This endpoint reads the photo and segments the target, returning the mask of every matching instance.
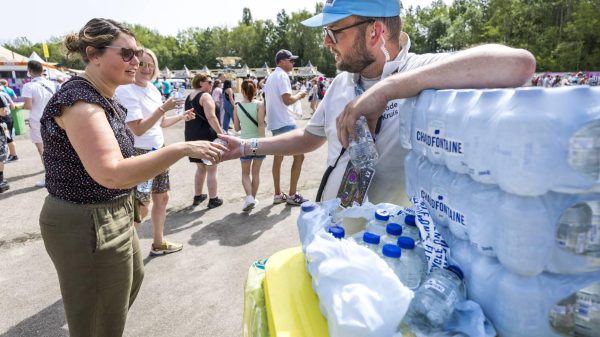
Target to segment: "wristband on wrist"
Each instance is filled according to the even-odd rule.
[[[243,156],[245,155],[245,149],[246,143],[245,141],[241,141],[240,144],[240,155]]]
[[[157,108],[164,114],[166,112],[164,108],[162,106],[162,105]]]
[[[250,141],[250,148],[253,156],[256,156],[257,154],[258,143],[258,139],[256,138],[252,138]]]

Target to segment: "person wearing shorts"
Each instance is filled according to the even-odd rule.
[[[265,114],[264,103],[255,99],[257,90],[253,80],[247,79],[243,81],[241,88],[243,96],[243,100],[237,103],[234,109],[234,128],[236,132],[241,130],[241,139],[253,139],[260,138],[265,136]],[[246,194],[242,209],[245,213],[251,211],[258,203],[256,197],[259,184],[261,166],[266,156],[256,155],[251,155],[240,157],[242,169],[242,184]]]

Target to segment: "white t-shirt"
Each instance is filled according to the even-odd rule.
[[[22,97],[32,99],[32,107],[30,111],[30,122],[33,121],[39,123],[46,105],[56,91],[56,87],[54,83],[41,76],[34,78],[23,86],[22,91]]]
[[[400,146],[400,128],[399,107],[403,100],[394,100],[389,102],[383,115],[380,131],[376,138],[376,147],[379,155],[379,159],[375,168],[376,172],[368,192],[368,200],[373,203],[388,202],[406,206],[410,205],[407,198],[404,185],[404,158],[409,152]],[[327,165],[332,166],[342,150],[342,146],[337,137],[336,118],[347,104],[355,98],[355,85],[358,78],[358,74],[343,72],[338,74],[330,85],[327,94],[306,126],[306,131],[314,135],[327,138],[328,154]],[[381,78],[385,78],[396,71],[403,72],[429,64],[444,58],[451,54],[429,54],[417,55],[413,53],[408,53],[410,42],[407,34],[401,33],[401,40],[402,51],[395,59],[386,63]],[[348,151],[346,151],[331,174],[323,192],[323,200],[328,200],[336,197],[344,173],[349,159]],[[370,87],[375,83],[370,83]]]
[[[158,107],[162,105],[161,93],[150,82],[145,88],[134,84],[119,86],[116,90],[115,95],[121,103],[127,110],[126,122],[144,119],[152,114]],[[149,129],[142,135],[138,137],[134,135],[134,147],[149,150],[153,148],[157,149],[163,146],[164,140],[162,129],[160,125],[162,117]]]
[[[283,103],[282,95],[286,93],[292,94],[291,84],[287,73],[278,66],[270,76],[267,79],[264,90],[266,97],[266,107],[267,125],[269,130],[275,130],[286,126],[295,125],[296,124],[293,114],[292,106],[288,106]]]

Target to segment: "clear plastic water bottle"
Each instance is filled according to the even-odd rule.
[[[575,319],[574,315],[575,313],[576,295],[572,295],[567,298],[554,305],[550,311],[549,319],[550,323],[554,330],[564,335],[571,336],[573,333],[575,325]]]
[[[355,241],[360,245],[361,245],[369,249],[379,256],[380,254],[381,256],[380,247],[380,236],[374,233],[367,232],[363,232],[362,239],[358,241]]]
[[[592,209],[585,203],[580,203],[564,211],[559,222],[556,237],[556,241],[561,248],[566,249],[578,254],[583,254],[587,248],[588,239],[591,228],[592,216]]]
[[[377,235],[382,236],[386,233],[386,228],[390,215],[388,211],[384,209],[377,209],[374,215],[375,218],[366,224],[366,231],[377,234]]]
[[[373,168],[378,158],[378,155],[373,138],[370,131],[366,120],[364,116],[362,116],[356,121],[355,129],[357,133],[357,139],[355,140],[350,137],[349,147],[348,150],[350,157],[350,159],[355,167],[360,168],[366,168],[368,167]]]
[[[417,289],[421,284],[426,274],[426,270],[427,266],[424,254],[421,255],[415,251],[415,243],[413,239],[408,237],[401,237],[398,238],[397,243],[402,252],[400,260],[400,279],[405,286],[412,290]]]
[[[577,336],[596,337],[600,335],[600,283],[596,283],[577,292],[576,296],[575,313],[575,335]]]
[[[216,138],[213,142],[213,143],[220,144],[226,146],[227,146],[228,143],[220,138]],[[202,160],[202,161],[205,165],[210,166],[214,165],[208,160],[204,159],[202,159]]]
[[[382,246],[381,255],[383,259],[394,272],[398,278],[402,281],[401,277],[402,271],[402,267],[400,263],[400,258],[402,254],[401,249],[397,245],[391,244],[386,244]]]
[[[331,234],[332,234],[333,237],[337,239],[343,239],[345,236],[345,231],[343,227],[339,226],[331,226],[327,228],[327,232]]]
[[[592,219],[591,226],[588,238],[587,251],[592,255],[596,256],[600,256],[600,200],[586,202],[592,211]]]
[[[182,115],[185,111],[185,106],[182,101],[184,101],[186,96],[185,93],[185,88],[186,87],[182,86],[175,92],[175,99],[177,100],[179,105],[177,106],[176,110],[176,114],[178,115]]]
[[[600,169],[600,120],[596,120],[596,121],[589,123],[574,134],[569,141],[569,146],[568,161],[570,166],[577,171],[582,173],[597,181],[599,179]]]
[[[395,244],[397,243],[398,239],[402,234],[402,228],[399,224],[395,223],[388,223],[386,227],[386,232],[381,238],[382,244]]]
[[[411,329],[425,333],[429,333],[440,330],[448,320],[454,310],[455,305],[465,299],[465,291],[463,283],[463,274],[460,268],[450,264],[447,268],[434,270],[420,288],[415,292],[415,296],[412,301],[405,319],[407,324]]]
[[[141,193],[147,194],[151,193],[154,177],[137,185],[137,191]],[[153,147],[150,151],[151,152],[156,150],[157,149]]]
[[[416,223],[416,219],[414,215],[407,215],[404,220],[404,225],[403,227],[402,236],[410,237],[414,240],[416,244],[420,244],[421,240],[421,235]]]

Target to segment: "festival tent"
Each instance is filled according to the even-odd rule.
[[[172,78],[173,76],[173,74],[168,67],[166,67],[160,72],[159,77],[162,78]]]
[[[44,67],[44,73],[47,75],[48,79],[56,79],[61,78],[65,79],[70,77],[69,75],[61,71],[56,68],[57,63],[52,63],[44,61],[35,51],[30,55],[29,60],[32,60],[40,62]]]
[[[208,69],[206,65],[199,71],[202,74],[211,75],[211,71]]]
[[[28,58],[24,56],[10,50],[0,45],[0,61],[5,62],[28,62],[29,60]]]
[[[255,70],[255,76],[258,78],[266,78],[270,74],[270,70],[266,62],[265,62],[262,68],[259,68]]]
[[[250,76],[254,75],[249,68],[246,63],[241,69],[236,69],[235,71],[236,77],[243,78],[244,78],[250,75]]]
[[[312,77],[322,75],[322,74],[318,72],[316,67],[314,67],[310,61],[309,61],[307,65],[303,67],[299,67],[297,70],[297,76],[302,77]]]

